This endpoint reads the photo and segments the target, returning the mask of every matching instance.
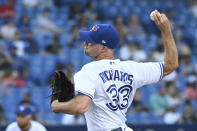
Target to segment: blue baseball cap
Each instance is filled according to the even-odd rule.
[[[30,115],[32,114],[32,111],[31,106],[21,105],[20,105],[16,112],[16,114]]]
[[[118,33],[114,27],[112,25],[108,24],[98,24],[94,26],[93,26],[91,30],[89,31],[80,30],[79,33],[81,39],[89,43],[94,44],[99,44],[109,47],[107,48],[112,48],[112,49],[116,48],[120,40],[120,37]]]

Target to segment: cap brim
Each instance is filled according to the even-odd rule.
[[[31,115],[29,113],[25,113],[20,111],[16,111],[16,114],[19,115],[19,114],[24,115]]]
[[[80,39],[89,43],[96,44],[96,43],[91,37],[91,32],[89,31],[79,31]]]

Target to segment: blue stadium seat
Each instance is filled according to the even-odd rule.
[[[67,40],[69,35],[67,33],[63,33],[65,34],[60,35],[59,40],[60,45],[64,47],[66,46]]]
[[[153,113],[149,113],[149,118],[151,122],[152,123],[159,124],[163,123],[163,117],[159,115]]]
[[[40,49],[43,50],[45,49],[45,47],[53,42],[53,38],[52,34],[44,34],[40,33],[39,35],[35,35],[35,38],[38,43]]]
[[[6,119],[7,117],[8,119],[9,124],[10,123],[15,121],[16,119],[16,114],[13,112],[5,112]]]
[[[44,112],[44,115],[41,117],[50,124],[61,124],[62,114],[57,114],[50,111],[51,112]]]
[[[45,82],[47,82],[47,78],[54,72],[56,67],[54,66],[56,66],[56,62],[57,56],[55,55],[47,55],[43,56],[43,62],[42,69],[43,77],[45,77]]]
[[[127,123],[131,123],[134,124],[139,122],[139,117],[135,114],[128,114],[126,115],[127,121]]]
[[[126,115],[127,121],[127,123],[131,123],[133,124],[138,123],[143,124],[156,123],[158,124],[163,122],[163,120],[162,116],[151,113],[136,113],[134,114],[128,114]]]
[[[193,107],[195,110],[196,112],[197,110],[197,100],[191,100],[191,103]]]
[[[180,103],[182,104],[175,110],[179,113],[183,113],[186,106],[186,103],[184,102]]]

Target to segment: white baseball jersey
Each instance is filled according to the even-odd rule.
[[[32,120],[31,122],[31,126],[29,130],[27,131],[47,131],[45,127],[41,124],[38,122]],[[6,127],[6,131],[21,131],[21,130],[18,125],[17,122],[12,122],[14,123],[9,124],[7,128]]]
[[[141,87],[141,86],[157,82],[162,78],[163,74],[163,63],[139,63],[132,61],[121,61],[118,59],[114,60],[104,60],[94,61],[88,64],[84,65],[80,71],[76,73],[74,77],[75,87],[75,91],[82,94],[89,96],[92,100],[89,110],[85,114],[87,125],[88,131],[108,131],[119,127],[125,125],[126,117],[125,113],[131,104],[135,93],[137,88]]]

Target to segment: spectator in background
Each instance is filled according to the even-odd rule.
[[[69,7],[69,19],[74,20],[80,19],[79,18],[81,14],[82,10],[80,3],[76,2],[73,2]]]
[[[89,20],[92,21],[96,21],[98,18],[98,16],[96,8],[96,3],[90,0],[88,0],[86,7],[85,13],[87,14]]]
[[[9,87],[22,88],[26,88],[27,85],[24,79],[20,77],[20,76],[17,70],[13,69],[11,71],[11,69],[4,75],[3,80],[4,81],[2,81],[5,85]]]
[[[49,9],[44,9],[42,13],[40,14],[42,15],[39,15],[36,21],[37,25],[37,31],[38,33],[42,33],[43,35],[47,35],[51,33],[54,34],[61,34],[62,32],[62,30],[56,26],[56,24],[52,21],[50,19],[51,13]]]
[[[185,77],[193,73],[194,71],[194,66],[191,61],[191,54],[187,55],[180,55],[179,60],[180,66],[179,67],[179,72],[180,70],[179,74],[182,76],[186,76]]]
[[[14,40],[15,34],[17,30],[13,21],[11,20],[7,20],[5,24],[0,28],[0,32],[3,38],[3,39],[8,40]]]
[[[26,84],[27,87],[34,86],[36,84],[30,76],[29,74],[29,70],[25,67],[21,67],[19,70],[19,75],[20,79],[24,80]]]
[[[32,94],[28,92],[29,93],[24,94],[23,98],[19,103],[19,105],[25,105],[30,107],[32,112],[32,120],[39,121],[40,121],[37,116],[37,112],[39,111],[38,107],[32,100]]]
[[[171,26],[172,30],[174,30],[175,26],[175,22],[174,21],[176,20],[174,20],[176,12],[175,12],[174,8],[170,7],[167,9],[166,10],[166,14],[169,19]]]
[[[133,102],[133,104],[130,111],[129,110],[130,113],[143,112],[147,112],[148,110],[146,106],[141,102],[141,91],[139,90],[137,90],[134,97]]]
[[[127,32],[128,34],[127,29],[125,25],[123,17],[120,15],[119,15],[115,18],[114,25],[120,36],[120,46],[122,42],[122,44],[128,43],[126,42],[127,36]]]
[[[181,105],[182,101],[181,103],[181,98],[178,94],[178,93],[177,89],[178,90],[175,86],[173,81],[171,82],[166,82],[166,86],[168,89],[167,99],[168,101],[168,107],[167,111],[164,116],[164,123],[168,124],[172,124],[179,123],[181,118],[181,114],[177,112],[176,113],[177,108]]]
[[[45,51],[47,54],[61,54],[62,52],[62,48],[60,44],[59,43],[59,36],[57,35],[55,35],[53,39],[53,42],[50,44],[46,46]]]
[[[4,72],[10,69],[12,62],[12,60],[6,51],[4,47],[0,46],[0,71],[3,71]]]
[[[16,116],[16,121],[12,123],[7,126],[6,131],[46,131],[46,128],[44,126],[37,122],[33,120],[32,119],[31,114],[32,116],[32,112],[31,107],[23,105],[19,106],[19,107],[16,112],[17,118]]]
[[[13,19],[11,20],[15,19],[16,15],[14,8],[15,0],[7,0],[5,4],[0,6],[0,19],[5,19],[3,20],[9,19]]]
[[[190,11],[193,17],[194,16],[196,19],[197,15],[197,1],[195,0],[191,0],[190,7]]]
[[[88,24],[89,20],[89,17],[87,13],[82,13],[80,16],[78,21],[77,22],[78,27],[81,29],[85,27],[88,27],[89,23]]]
[[[22,15],[22,16],[19,21],[17,25],[18,31],[19,29],[21,33],[22,31],[22,34],[26,34],[31,28],[31,22],[30,24],[31,20],[30,17],[26,14]]]
[[[157,48],[156,49],[151,51],[151,57],[153,60],[154,61],[162,61],[164,58],[164,50],[161,38],[160,39],[158,42]]]
[[[26,34],[26,36],[24,40],[27,45],[27,50],[25,51],[29,54],[35,54],[39,53],[39,49],[38,44],[34,39],[33,34],[31,30],[28,30]]]
[[[187,103],[184,111],[181,117],[181,118],[180,122],[183,123],[196,123],[197,121],[197,115],[195,111],[190,103]]]
[[[10,54],[9,53],[12,63],[12,65],[11,65],[13,69],[18,69],[26,67],[29,65],[29,62],[23,57],[17,55],[17,49],[14,45],[13,47],[11,47],[9,52]]]
[[[170,107],[174,107],[175,109],[181,105],[181,98],[178,93],[177,88],[173,86],[174,87],[168,87],[168,92],[167,96],[168,106]]]
[[[147,60],[147,54],[146,53],[142,48],[140,43],[135,43],[135,47],[133,55],[133,60],[139,62],[146,62]]]
[[[0,125],[7,125],[8,123],[8,121],[4,114],[4,110],[2,106],[0,104]]]
[[[119,52],[119,56],[121,60],[128,60],[131,59],[129,60],[133,59],[132,56],[133,58],[133,53],[135,49],[134,45],[132,44],[125,44],[121,46]]]
[[[188,44],[184,42],[182,38],[182,32],[180,28],[176,27],[174,33],[174,38],[176,42],[177,46],[178,49],[180,45],[186,45]]]
[[[32,97],[31,93],[28,92],[24,94],[23,98],[19,103],[19,105],[25,105],[30,106],[33,112],[36,112],[38,110],[36,104],[32,101]]]
[[[197,100],[197,77],[194,75],[190,75],[188,78],[187,87],[185,91],[184,92],[183,97],[186,99],[193,100]]]
[[[177,112],[176,113],[176,108],[174,107],[170,107],[164,115],[164,123],[167,124],[174,124],[179,123],[181,118],[181,114]]]
[[[2,35],[0,31],[0,46],[6,50],[4,51],[8,50],[5,48],[7,48],[7,44],[6,44],[5,40],[4,40]]]
[[[26,45],[25,41],[22,40],[21,36],[21,32],[16,32],[15,35],[15,39],[11,42],[11,46],[13,47],[16,47],[17,52],[16,53],[17,56],[21,57],[25,56],[27,47],[27,43]]]
[[[192,42],[188,42],[187,44],[183,38],[183,33],[181,29],[179,28],[175,28],[174,34],[177,47],[178,50],[180,55],[183,56],[187,56],[191,55],[192,51],[191,53],[191,49],[193,46]]]
[[[162,115],[167,111],[168,106],[168,102],[166,94],[166,90],[165,86],[156,87],[158,88],[158,89],[157,93],[152,95],[150,99],[150,105],[151,111],[157,114]]]
[[[14,80],[17,78],[18,74],[17,70],[12,70],[14,69],[10,70],[9,70],[6,72],[5,73],[2,78],[2,79],[1,83],[6,87],[12,87],[14,84]]]
[[[139,36],[144,37],[146,33],[145,32],[144,28],[140,25],[138,17],[135,15],[131,15],[129,19],[128,28],[128,35],[135,36]]]
[[[77,46],[81,45],[81,41],[79,37],[78,31],[79,27],[77,25],[73,25],[72,27],[71,34],[69,34],[67,41],[67,45],[70,47],[79,47]]]

